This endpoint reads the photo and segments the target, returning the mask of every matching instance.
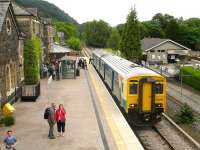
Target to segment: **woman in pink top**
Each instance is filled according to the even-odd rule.
[[[63,104],[60,104],[58,109],[56,110],[56,114],[57,128],[59,134],[57,135],[61,136],[60,135],[64,136],[65,128],[66,114],[65,110],[63,106]]]

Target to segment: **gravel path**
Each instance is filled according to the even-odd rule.
[[[167,87],[168,85],[167,90],[168,94],[173,97],[180,101],[182,103],[186,103],[194,110],[200,114],[200,94],[199,94],[195,92],[191,92],[190,90],[183,88],[182,91],[182,99],[181,96],[181,89],[179,85],[177,84],[175,84],[168,82]]]

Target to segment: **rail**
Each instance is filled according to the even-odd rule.
[[[162,114],[165,119],[172,125],[173,125],[180,134],[185,137],[185,139],[189,141],[192,145],[194,148],[199,149],[200,149],[200,144],[196,141],[188,134],[181,128],[169,117],[165,114],[164,113]]]

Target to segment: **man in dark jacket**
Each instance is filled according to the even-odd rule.
[[[48,134],[49,139],[55,139],[54,132],[54,126],[56,123],[56,114],[55,109],[56,111],[56,105],[53,103],[52,102],[50,109],[48,117],[49,131],[49,136]]]

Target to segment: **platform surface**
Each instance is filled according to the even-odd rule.
[[[82,70],[81,76],[75,79],[70,79],[58,81],[54,81],[47,87],[47,80],[41,80],[41,92],[42,94],[36,102],[19,102],[13,105],[16,110],[15,114],[16,118],[16,124],[11,127],[0,127],[0,141],[2,142],[5,133],[8,129],[12,129],[16,138],[17,136],[18,143],[16,148],[20,150],[71,150],[99,150],[103,149],[102,141],[95,114],[90,95],[87,82],[85,78],[85,75]],[[45,108],[49,106],[51,102],[55,102],[57,106],[62,103],[66,109],[67,113],[66,132],[64,137],[58,137],[54,140],[50,140],[47,138],[48,134],[48,126],[47,121],[43,119],[43,115]],[[56,131],[56,125],[55,128]]]
[[[98,100],[99,101],[97,101],[104,114],[103,116],[105,117],[106,123],[109,127],[108,127],[111,131],[112,136],[118,150],[143,150],[143,148],[141,144],[131,129],[124,117],[115,103],[112,97],[108,91],[93,67],[90,64],[89,68],[89,72],[91,80],[95,89]]]
[[[112,98],[97,74],[92,66],[88,65],[89,70],[81,70],[80,76],[75,79],[69,79],[57,81],[53,81],[49,85],[47,80],[41,80],[41,95],[36,102],[19,102],[14,104],[15,110],[16,124],[11,127],[0,127],[0,141],[2,142],[6,132],[8,129],[12,129],[18,141],[17,147],[16,148],[20,150],[61,150],[59,149],[68,150],[130,150],[143,150],[142,147],[119,110],[112,99]],[[43,119],[44,109],[49,106],[53,101],[56,105],[63,104],[67,112],[66,132],[64,137],[57,137],[53,140],[48,139],[48,126],[47,121]],[[55,135],[57,134],[55,125]]]

